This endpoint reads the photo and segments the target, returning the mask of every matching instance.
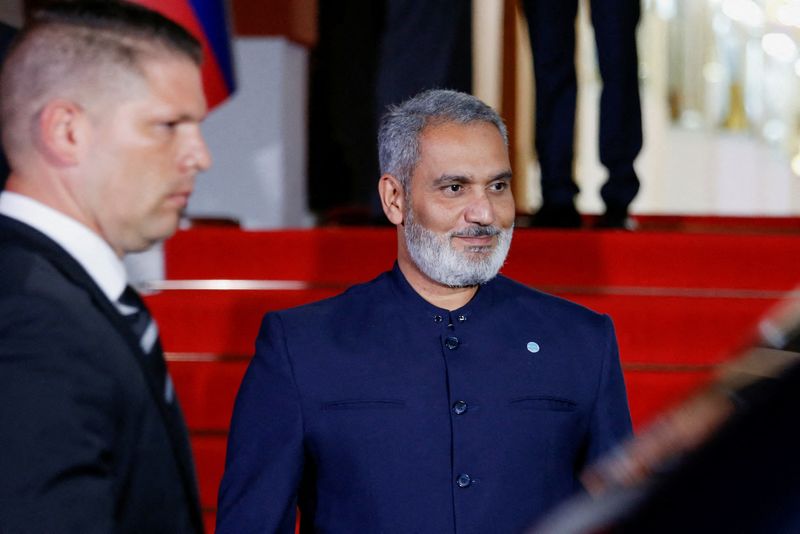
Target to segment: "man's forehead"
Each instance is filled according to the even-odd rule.
[[[418,152],[421,160],[426,153],[453,150],[462,150],[466,148],[477,150],[482,150],[491,147],[498,151],[502,147],[502,153],[507,155],[507,149],[500,132],[494,124],[482,121],[474,121],[466,123],[452,122],[447,122],[428,125],[423,129],[418,138]]]
[[[462,143],[470,142],[474,144],[481,142],[476,138],[479,136],[485,139],[495,137],[502,143],[502,135],[495,125],[489,122],[477,121],[464,122],[448,121],[436,122],[426,125],[420,133],[419,138],[420,152],[426,146],[430,147],[438,144],[451,143],[455,141]]]
[[[151,92],[161,96],[166,100],[189,105],[197,105],[201,99],[204,107],[205,105],[201,71],[199,66],[189,58],[178,54],[160,54],[143,58],[140,64],[143,79]]]
[[[188,60],[183,66],[175,60],[161,57],[154,57],[142,62],[136,71],[128,71],[128,75],[118,79],[112,84],[98,89],[87,108],[97,121],[110,124],[120,120],[142,123],[166,120],[175,121],[179,120],[202,121],[206,116],[207,108],[200,75],[190,69],[197,69],[195,64]]]

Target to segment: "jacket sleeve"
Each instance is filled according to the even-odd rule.
[[[112,453],[115,424],[113,379],[92,363],[96,349],[91,338],[71,316],[44,299],[13,297],[0,300],[0,452],[0,532],[62,532],[105,533],[113,530],[115,488],[113,481]]]
[[[591,464],[632,434],[632,427],[624,380],[620,362],[618,347],[613,324],[608,316],[604,316],[605,330],[605,346],[602,352],[603,359],[595,401],[591,417],[587,455],[587,464]]]
[[[293,533],[295,528],[297,499],[303,466],[303,421],[298,393],[291,366],[280,316],[269,313],[264,319],[256,343],[256,351],[242,382],[236,399],[228,442],[225,471],[220,488],[216,532],[220,534],[231,533]]]

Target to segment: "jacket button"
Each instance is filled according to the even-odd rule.
[[[457,485],[461,488],[465,488],[471,485],[472,481],[471,477],[467,474],[461,474],[457,477],[456,481]]]
[[[464,315],[459,315],[458,317],[458,321],[461,322],[465,322],[467,319],[468,318]]]
[[[457,337],[450,336],[452,337],[447,337],[445,341],[445,345],[448,349],[452,350],[456,349],[459,345],[459,341]]]
[[[456,415],[460,415],[466,412],[468,407],[467,403],[465,401],[459,400],[453,404],[453,410]]]
[[[439,323],[441,323],[443,319],[441,315],[435,315],[434,318],[434,322]]]

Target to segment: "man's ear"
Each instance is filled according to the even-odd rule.
[[[405,192],[403,187],[399,180],[394,176],[390,174],[383,174],[380,179],[378,186],[379,194],[384,213],[390,222],[395,225],[399,225],[403,223],[405,209],[404,205],[405,199]]]
[[[38,144],[44,155],[52,164],[60,166],[69,166],[77,164],[80,160],[80,156],[85,149],[85,145],[88,135],[87,129],[89,125],[85,111],[77,103],[67,100],[57,99],[48,102],[43,108],[38,118],[36,137]]]

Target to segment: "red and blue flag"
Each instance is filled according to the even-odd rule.
[[[227,19],[225,0],[133,0],[137,3],[159,12],[183,26],[202,43],[204,59],[202,71],[204,88],[209,108],[213,108],[229,97],[235,91],[235,80],[234,76],[230,34]]]

